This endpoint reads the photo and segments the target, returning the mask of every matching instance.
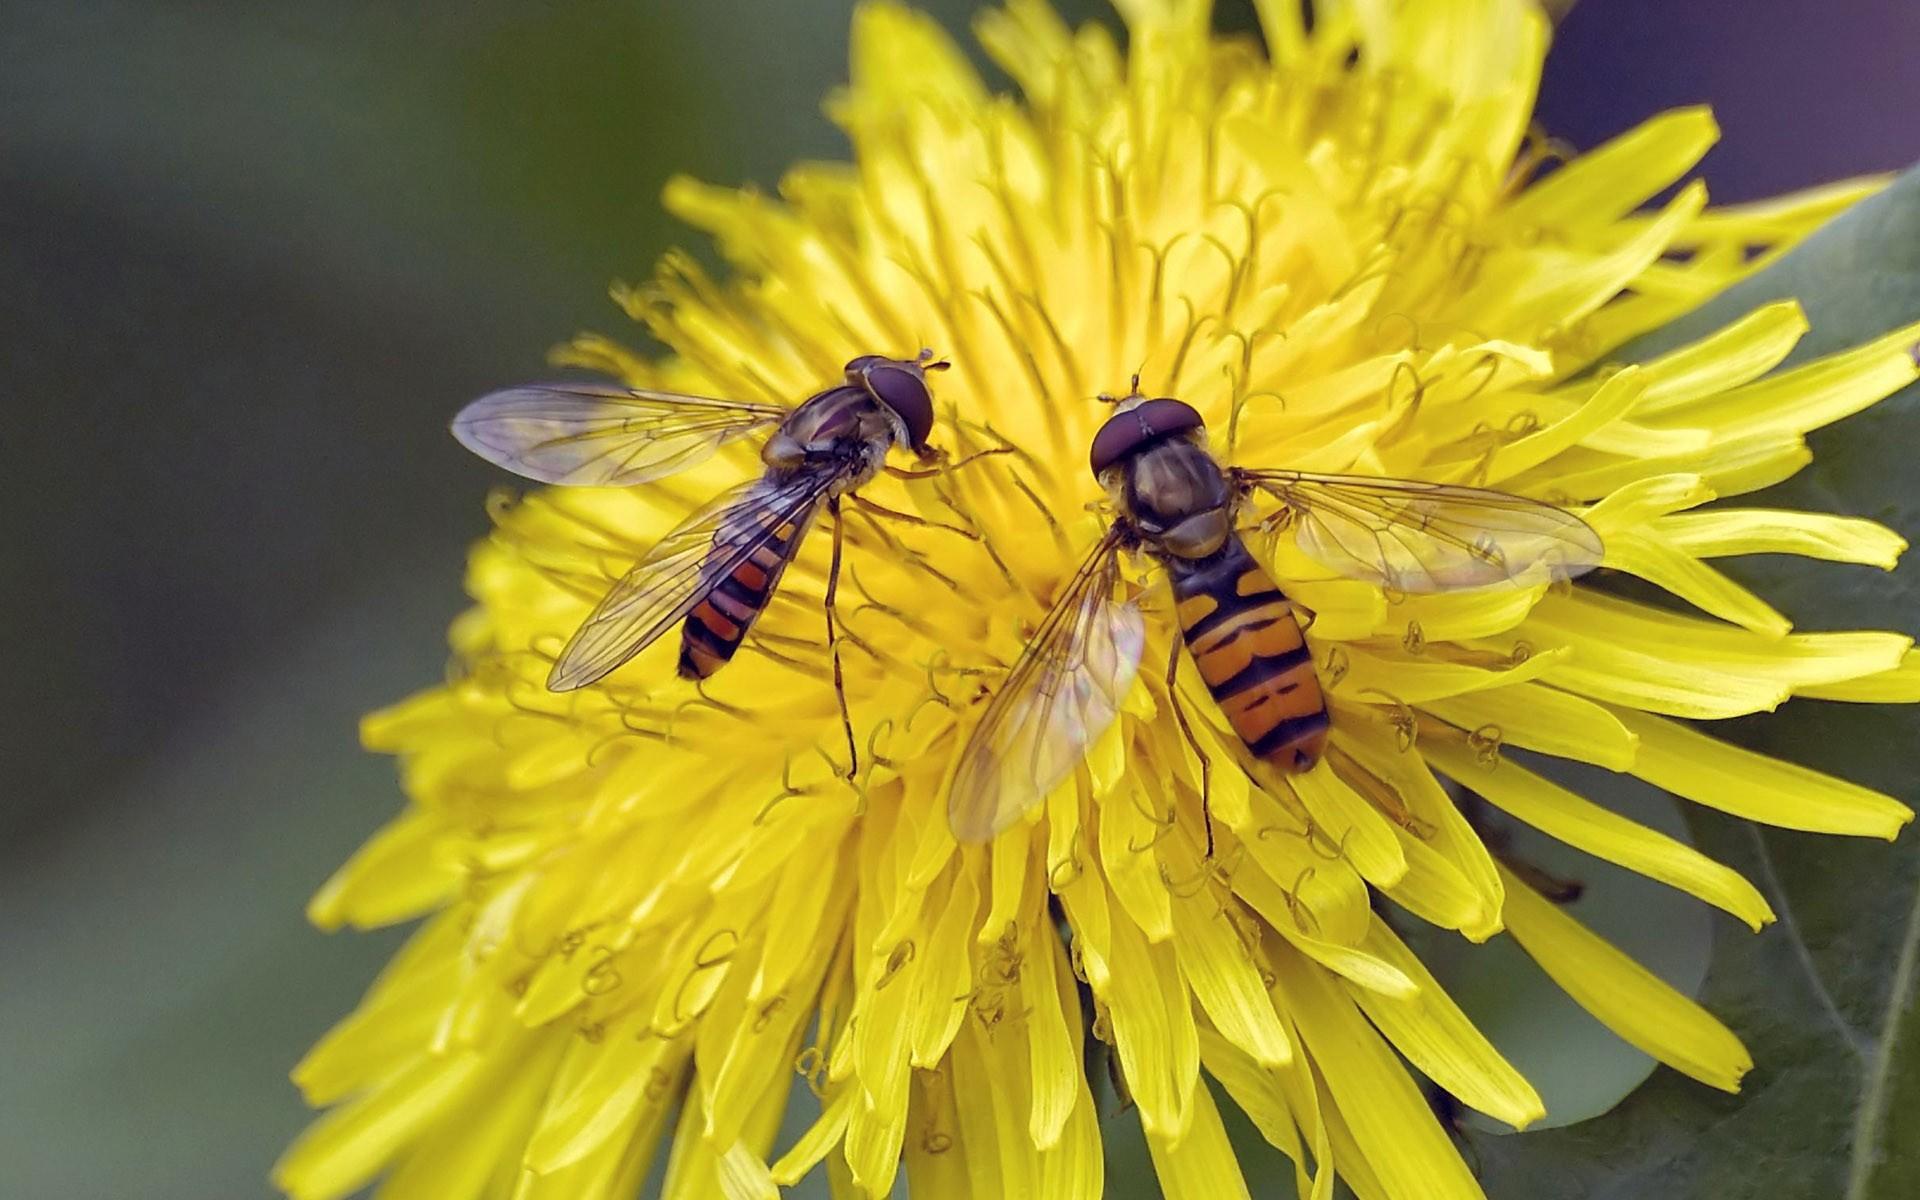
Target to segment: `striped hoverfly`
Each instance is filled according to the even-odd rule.
[[[1411,595],[1466,589],[1527,577],[1572,578],[1598,565],[1603,552],[1599,536],[1580,518],[1550,504],[1482,488],[1379,477],[1224,467],[1209,453],[1201,414],[1179,399],[1142,397],[1135,378],[1131,394],[1119,400],[1091,443],[1090,466],[1114,514],[1110,526],[1059,595],[969,736],[949,791],[949,824],[960,841],[988,841],[1038,803],[1066,778],[1118,713],[1137,671],[1146,640],[1142,615],[1133,599],[1116,600],[1122,551],[1144,551],[1169,578],[1182,638],[1173,642],[1166,678],[1175,717],[1201,763],[1204,806],[1208,765],[1179,702],[1175,681],[1182,642],[1212,697],[1251,756],[1289,774],[1311,770],[1325,750],[1331,720],[1295,606],[1242,541],[1239,520],[1256,495],[1278,503],[1258,526],[1291,528],[1302,552],[1338,574]]]
[[[527,385],[491,393],[467,405],[451,424],[456,439],[480,457],[532,480],[562,486],[622,487],[642,484],[691,467],[733,440],[762,434],[762,474],[719,495],[665,536],[608,591],[558,655],[546,683],[558,693],[591,685],[633,658],[678,624],[681,629],[680,676],[704,680],[729,662],[769,602],[782,574],[822,510],[832,519],[833,547],[825,600],[829,650],[850,752],[854,743],[840,671],[833,607],[842,550],[841,497],[870,511],[915,523],[927,523],[864,499],[855,491],[884,470],[910,479],[935,472],[891,467],[885,461],[892,448],[911,449],[925,465],[941,457],[928,443],[935,416],[926,372],[950,366],[924,350],[912,361],[867,354],[846,363],[844,378],[791,407],[596,383]]]

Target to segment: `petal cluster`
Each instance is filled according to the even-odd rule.
[[[664,643],[595,687],[560,696],[542,685],[556,650],[613,580],[690,509],[758,468],[750,448],[648,488],[496,497],[494,535],[474,552],[449,680],[365,721],[366,744],[399,757],[409,803],[313,900],[321,926],[424,920],[394,964],[294,1075],[323,1116],[276,1169],[282,1188],[318,1200],[383,1177],[381,1196],[628,1197],[663,1155],[666,1197],[768,1197],[819,1167],[840,1196],[886,1196],[904,1167],[912,1196],[1102,1196],[1104,1165],[1089,1045],[1109,1047],[1169,1198],[1247,1195],[1218,1105],[1233,1103],[1296,1165],[1301,1196],[1329,1196],[1336,1174],[1363,1197],[1478,1197],[1480,1190],[1405,1064],[1474,1108],[1520,1126],[1543,1115],[1541,1099],[1455,1006],[1396,931],[1407,913],[1476,941],[1507,933],[1600,1020],[1678,1071],[1731,1090],[1750,1062],[1735,1036],[1516,877],[1462,814],[1463,790],[1560,840],[1671,885],[1758,927],[1773,914],[1738,873],[1553,781],[1551,758],[1596,764],[1748,819],[1805,830],[1892,838],[1912,815],[1895,799],[1719,742],[1693,723],[1767,711],[1796,695],[1880,703],[1920,699],[1910,638],[1885,632],[1804,633],[1712,562],[1762,552],[1890,567],[1904,542],[1856,518],[1707,504],[1779,482],[1809,461],[1804,435],[1912,382],[1914,330],[1780,372],[1806,321],[1791,302],[1764,307],[1698,343],[1635,366],[1612,352],[1754,270],[1872,187],[1848,184],[1739,209],[1709,209],[1700,183],[1679,183],[1717,135],[1705,111],[1673,111],[1570,161],[1529,127],[1549,26],[1526,0],[1327,4],[1259,3],[1264,41],[1216,38],[1198,0],[1119,0],[1128,35],[1065,26],[1041,0],[1014,0],[978,18],[979,40],[1021,91],[997,96],[930,20],[888,3],[859,11],[850,86],[830,101],[855,161],[795,167],[775,197],[676,181],[668,206],[715,238],[735,272],[717,281],[684,255],[617,299],[674,354],[657,362],[584,338],[561,357],[644,386],[790,402],[819,388],[853,354],[938,347],[956,366],[936,382],[949,454],[1004,450],[937,478],[872,484],[872,499],[956,529],[850,514],[839,610],[861,767],[849,780],[824,643],[825,538],[805,548],[740,658],[701,688],[676,679]],[[1100,532],[1084,455],[1107,392],[1133,376],[1201,411],[1223,461],[1472,483],[1574,506],[1603,535],[1607,567],[1652,589],[1529,586],[1415,597],[1329,576],[1277,533],[1257,548],[1312,619],[1308,637],[1334,716],[1332,751],[1314,772],[1286,779],[1251,764],[1190,666],[1148,668],[1075,777],[989,846],[957,845],[944,819],[955,752],[1051,599]],[[1166,588],[1141,564],[1150,664],[1179,663]],[[1209,858],[1197,758],[1170,715],[1176,688],[1213,770]],[[810,1090],[803,1133],[778,1134],[793,1098]]]

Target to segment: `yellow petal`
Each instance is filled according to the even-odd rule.
[[[1246,1182],[1209,1090],[1203,1087],[1195,1092],[1191,1124],[1177,1140],[1161,1134],[1148,1133],[1148,1144],[1162,1195],[1168,1200],[1250,1200]]]
[[[988,55],[1018,83],[1031,102],[1044,107],[1054,102],[1060,82],[1059,65],[1072,52],[1072,31],[1050,4],[1018,0],[1003,7],[984,9],[974,15],[973,32]]]
[[[949,103],[957,107],[977,106],[984,98],[984,89],[963,52],[936,22],[925,14],[893,3],[874,3],[856,9],[851,38],[851,86],[832,107],[841,121],[853,121],[870,109],[876,117],[920,103]]]
[[[446,1058],[420,1058],[385,1085],[321,1118],[300,1137],[273,1168],[274,1185],[298,1200],[331,1200],[357,1190],[379,1172],[399,1150],[433,1122],[480,1073],[485,1061],[482,1055],[462,1052]]]
[[[1479,479],[1496,486],[1545,462],[1632,411],[1639,403],[1647,385],[1638,367],[1626,367],[1608,376],[1581,406],[1564,418],[1501,447],[1481,464]]]
[[[307,918],[322,929],[336,929],[347,923],[359,928],[374,928],[419,916],[444,904],[457,888],[464,873],[435,854],[438,843],[448,835],[444,818],[430,811],[416,809],[394,819],[342,865],[308,903]]]
[[[1183,977],[1216,1029],[1266,1067],[1290,1062],[1293,1052],[1261,979],[1259,968],[1225,904],[1215,897],[1211,888],[1203,885],[1175,898],[1173,912],[1175,934],[1173,944]],[[1176,869],[1201,870],[1193,855]],[[1230,911],[1256,925],[1236,904]]]
[[[1852,205],[1886,187],[1891,177],[1883,175],[1840,180],[1758,200],[1714,209],[1697,219],[1679,241],[1687,246],[1705,241],[1722,240],[1743,246],[1766,245],[1778,248],[1792,243]],[[1769,261],[1764,255],[1756,266]]]
[[[1289,1158],[1294,1167],[1296,1195],[1320,1197],[1321,1191],[1331,1192],[1330,1186],[1319,1186],[1308,1176],[1309,1161],[1321,1164],[1321,1177],[1330,1177],[1323,1146],[1312,1161],[1301,1143],[1297,1126],[1276,1071],[1260,1066],[1217,1032],[1204,1027],[1199,1031],[1203,1066],[1269,1142]],[[1309,1070],[1303,1062],[1288,1069],[1296,1073]]]
[[[1509,761],[1484,762],[1464,747],[1438,742],[1422,745],[1430,761],[1451,778],[1472,789],[1504,811],[1565,843],[1680,889],[1741,918],[1756,930],[1773,919],[1772,910],[1760,893],[1743,876],[1669,836],[1615,814]]]
[[[1903,537],[1879,523],[1860,518],[1782,510],[1754,509],[1718,509],[1665,516],[1652,524],[1656,534],[1677,549],[1702,558],[1771,553],[1788,554],[1839,562],[1870,564],[1891,571],[1908,545]]]
[[[1652,222],[1602,253],[1550,252],[1540,248],[1489,255],[1472,290],[1449,306],[1448,315],[1485,327],[1504,328],[1512,334],[1536,335],[1549,322],[1563,327],[1596,311],[1666,250],[1676,235],[1705,207],[1705,188],[1697,181],[1683,187]]]
[[[1062,1200],[1097,1200],[1104,1195],[1104,1160],[1095,1101],[1083,1071],[1075,1071],[1077,1094],[1073,1108],[1056,1144],[1042,1152],[1039,1185],[1035,1195]]]
[[[1764,375],[1783,360],[1809,328],[1804,312],[1796,301],[1784,300],[1763,306],[1707,336],[1661,356],[1643,366],[1649,383],[1635,414],[1657,413],[1715,395]]]
[[[1027,1075],[1024,1044],[1016,1025],[1004,1024],[984,1033],[979,1022],[970,1020],[963,1028],[949,1061],[961,1110],[962,1137],[975,1157],[994,1156],[998,1161],[999,1186],[1006,1195],[1031,1195],[1039,1173],[1038,1152],[1027,1132],[1028,1116]]]
[[[1675,990],[1508,873],[1506,880],[1508,927],[1525,950],[1560,987],[1616,1034],[1660,1061],[1700,1081],[1727,1091],[1737,1091],[1741,1077],[1752,1067],[1752,1059],[1736,1037],[1704,1009]]]
[[[1912,382],[1920,373],[1911,351],[1920,334],[1920,325],[1898,329],[1858,348],[1833,354],[1693,403],[1677,406],[1659,415],[1661,421],[1713,428],[1722,438],[1780,434],[1802,434],[1857,412]]]
[[[404,700],[366,715],[360,722],[359,731],[363,749],[378,753],[397,753],[411,748],[421,736],[440,728],[460,723],[462,713],[454,694],[446,689],[436,688],[418,692]]]
[[[862,1100],[858,1087],[844,1087],[831,1097],[821,1115],[783,1156],[771,1165],[771,1175],[780,1186],[793,1186],[832,1152],[841,1141],[855,1105]]]
[[[1105,1001],[1122,1067],[1145,1128],[1151,1133],[1177,1138],[1187,1127],[1198,1082],[1197,1036],[1188,992],[1169,946],[1151,944],[1132,922],[1116,918],[1112,924],[1113,956]]]
[[[673,1138],[660,1200],[761,1200],[778,1194],[770,1173],[760,1161],[782,1122],[793,1073],[788,1071],[759,1098],[738,1139],[721,1150],[704,1139],[697,1088],[689,1094]]]
[[[1507,208],[1501,219],[1516,226],[1558,229],[1609,223],[1628,213],[1686,174],[1718,139],[1719,129],[1708,108],[1694,107],[1668,111],[1582,155],[1525,192]]]
[[[1402,750],[1398,732],[1369,714],[1343,712],[1333,731],[1337,753],[1350,762],[1336,758],[1336,770],[1356,775],[1356,786],[1385,789],[1412,819],[1406,828],[1447,863],[1475,895],[1477,914],[1456,927],[1472,941],[1482,941],[1499,930],[1500,883],[1487,848],[1411,743]]]
[[[910,1195],[935,1200],[970,1200],[975,1195],[992,1193],[974,1182],[975,1175],[996,1173],[996,1146],[976,1147],[962,1143],[959,1110],[954,1093],[951,1069],[943,1063],[939,1070],[915,1071],[908,1133],[903,1150]]]
[[[1550,671],[1545,678],[1556,686],[1606,702],[1673,716],[1716,718],[1772,709],[1797,690],[1856,678],[1897,667],[1912,641],[1902,635],[1867,632],[1796,634],[1776,639],[1584,591],[1567,597],[1549,596],[1536,607],[1527,634],[1537,644],[1573,646],[1575,657]],[[1498,641],[1509,648],[1517,638]]]
[[[1395,996],[1410,996],[1418,992],[1417,985],[1402,972],[1368,952],[1327,940],[1313,934],[1304,909],[1288,902],[1280,887],[1262,874],[1247,868],[1235,880],[1236,891],[1287,940],[1310,958],[1357,986]]]
[[[563,1030],[549,1030],[526,1055],[497,1054],[486,1078],[467,1092],[461,1105],[423,1139],[378,1186],[379,1200],[441,1200],[448,1195],[499,1195],[520,1168],[511,1156],[501,1154],[501,1148],[522,1146],[544,1098],[536,1089],[514,1086],[516,1080],[550,1074],[571,1036]]]
[[[1305,827],[1298,817],[1290,821],[1276,803],[1262,791],[1254,808],[1259,822],[1237,830],[1249,860],[1233,876],[1235,890],[1276,927],[1306,925],[1314,936],[1341,946],[1358,945],[1369,919],[1369,893],[1365,882],[1339,854],[1337,844],[1316,828]]]
[[[728,1146],[740,1137],[759,1097],[793,1075],[791,1066],[833,955],[826,946],[817,946],[805,972],[784,992],[760,1001],[747,1000],[748,972],[730,972],[720,994],[705,1011],[698,1031],[696,1055],[704,1101],[705,1137],[716,1146]],[[842,892],[833,908],[843,917],[848,897]]]
[[[1337,698],[1363,703],[1388,695],[1410,704],[1420,705],[1430,701],[1537,679],[1569,653],[1558,649],[1484,665],[1455,661],[1432,654],[1414,655],[1388,652],[1377,646],[1352,645],[1340,648],[1337,673],[1322,675],[1322,686]]]
[[[1534,683],[1426,702],[1419,707],[1495,746],[1509,744],[1620,771],[1630,768],[1638,751],[1632,733],[1604,707],[1552,687]],[[1548,668],[1555,674],[1578,662],[1577,655],[1557,661],[1565,665]]]
[[[1797,688],[1796,694],[1812,698],[1859,703],[1920,703],[1920,651],[1909,649],[1897,667],[1839,682]]]
[[[603,1148],[652,1108],[668,1109],[690,1047],[685,1042],[639,1035],[641,1031],[623,1027],[616,1036],[595,1047],[583,1041],[577,1053],[580,1067],[578,1076],[561,1076],[572,1086],[555,1085],[534,1138],[527,1144],[527,1166],[538,1173],[553,1173]]]
[[[1659,787],[1696,802],[1748,819],[1786,828],[1836,834],[1893,838],[1914,818],[1912,809],[1891,797],[1790,762],[1770,758],[1705,735],[1683,724],[1619,709],[1616,715],[1640,737],[1641,751],[1632,772]]]
[[[1522,623],[1545,593],[1545,585],[1514,586],[1474,591],[1407,596],[1386,607],[1385,616],[1374,631],[1379,635],[1400,640],[1402,645],[1454,641],[1469,641],[1505,633]]]
[[[1386,1196],[1436,1200],[1484,1200],[1479,1186],[1437,1121],[1406,1068],[1331,977],[1294,952],[1275,954],[1280,990],[1305,1043],[1371,1175],[1377,1176]]]
[[[421,956],[411,944],[404,958],[392,964],[354,1012],[334,1026],[301,1060],[291,1077],[311,1106],[332,1104],[380,1079],[428,1041],[446,1006],[446,996],[458,977],[457,958],[446,948],[456,924],[441,918],[415,935],[414,943],[440,942],[440,952]]]
[[[765,1163],[742,1142],[737,1141],[718,1159],[718,1172],[721,1192],[726,1200],[779,1200],[779,1191]]]
[[[1418,838],[1404,831],[1395,830],[1409,869],[1400,881],[1383,891],[1401,905],[1430,923],[1443,928],[1461,930],[1486,926],[1490,919],[1485,912],[1482,898],[1453,863]]]
[[[1711,442],[1707,447],[1631,457],[1574,449],[1546,466],[1508,481],[1507,489],[1526,495],[1579,499],[1604,496],[1620,488],[1649,477],[1679,473],[1695,473],[1715,495],[1732,496],[1754,491],[1789,478],[1813,459],[1801,434],[1766,433]]]
[[[1129,917],[1155,942],[1162,942],[1172,935],[1171,901],[1160,873],[1160,863],[1153,847],[1166,832],[1166,809],[1156,804],[1143,779],[1121,781],[1119,793],[1102,805],[1098,834],[1100,858],[1113,893]]]
[[[819,878],[808,870],[790,869],[782,873],[769,908],[765,947],[755,969],[748,999],[755,1004],[763,1003],[786,988],[790,981],[804,970],[811,958],[824,954],[820,944],[836,930],[851,896],[852,879],[834,879],[835,886],[821,886]]]
[[[964,865],[954,872],[951,890],[926,937],[926,946],[917,952],[926,959],[913,981],[914,995],[909,1008],[911,1025],[909,1036],[913,1066],[932,1070],[944,1056],[967,1013],[967,998],[973,986],[974,967],[969,945],[978,914],[979,902],[976,875]]]
[[[1407,874],[1407,863],[1391,823],[1376,809],[1336,775],[1324,760],[1311,771],[1287,777],[1284,783],[1276,780],[1274,785],[1290,787],[1328,839],[1341,848],[1348,861],[1375,887],[1390,887]]]
[[[583,1195],[634,1195],[648,1175],[661,1145],[662,1134],[672,1114],[678,1086],[677,1082],[655,1102],[638,1110],[632,1123],[588,1155],[563,1168],[545,1174],[523,1169],[511,1194],[513,1200],[566,1200]]]
[[[1021,1009],[1025,1013],[1029,1096],[1028,1137],[1042,1153],[1055,1150],[1067,1134],[1067,1128],[1084,1087],[1081,1013],[1078,995],[1064,949],[1052,926],[1037,909],[1026,924],[1027,942],[1018,965]]]
[[[1428,1077],[1469,1106],[1520,1128],[1545,1115],[1545,1108],[1536,1091],[1473,1025],[1419,960],[1377,917],[1365,947],[1415,981],[1419,990],[1412,997],[1396,998],[1349,987],[1348,992],[1388,1040]]]
[[[1016,915],[1020,910],[1023,893],[1031,880],[1031,826],[1018,822],[991,842],[989,910],[977,934],[978,942],[984,946],[999,938],[1008,927],[1016,923]],[[917,919],[907,923],[907,927],[918,924]]]
[[[1744,587],[1660,538],[1640,533],[1617,533],[1607,537],[1603,566],[1633,574],[1710,614],[1764,636],[1781,637],[1792,629],[1790,621]]]

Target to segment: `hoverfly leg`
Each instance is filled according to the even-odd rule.
[[[864,511],[877,517],[889,519],[916,526],[946,530],[977,541],[980,536],[976,531],[952,524],[935,521],[891,508],[866,499],[854,492],[849,492],[845,495]]]
[[[921,468],[903,468],[883,463],[883,470],[888,474],[900,479],[925,479],[948,473],[982,459],[998,455],[1015,453],[1015,446],[1003,445],[972,452],[953,462],[945,462],[945,450],[935,450],[936,466]]]
[[[828,510],[832,518],[833,534],[830,567],[826,585],[824,604],[829,652],[832,660],[833,681],[850,757],[847,779],[857,779],[859,760],[844,683],[844,678],[835,620],[835,602],[843,548],[843,525],[838,498],[828,502]]]
[[[1005,445],[983,449],[970,453],[955,461],[944,466],[943,470],[947,472],[955,471],[967,465],[992,456],[1016,453],[1016,448],[1010,445]]]
[[[882,469],[888,474],[896,478],[911,480],[929,478],[945,473],[946,467],[938,467],[922,469],[901,468],[886,464]]]
[[[1211,766],[1209,757],[1199,743],[1191,728],[1177,692],[1177,672],[1181,643],[1180,639],[1172,639],[1166,678],[1167,693],[1182,734],[1200,761],[1202,810],[1206,836],[1205,858],[1211,861],[1216,847],[1210,809],[1210,782]]]

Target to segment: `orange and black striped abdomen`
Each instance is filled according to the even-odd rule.
[[[1328,738],[1329,716],[1302,631],[1290,602],[1236,537],[1221,552],[1203,561],[1166,558],[1186,646],[1215,700],[1254,755],[1285,771],[1305,771],[1319,761]]]
[[[705,597],[690,611],[683,625],[678,671],[682,678],[706,679],[731,660],[745,636],[768,603],[792,553],[797,530],[791,521],[779,528],[711,588]],[[728,536],[724,529],[715,540]]]

